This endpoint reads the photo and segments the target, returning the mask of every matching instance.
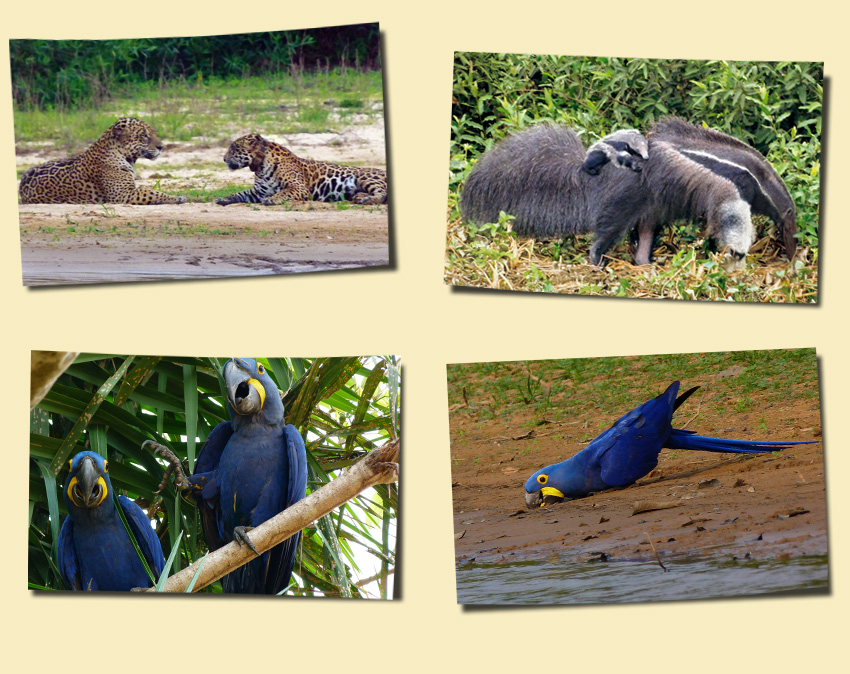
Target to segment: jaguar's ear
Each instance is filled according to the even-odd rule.
[[[129,131],[126,125],[121,124],[117,124],[113,126],[111,135],[115,140],[119,141],[123,141],[127,139],[129,135]]]

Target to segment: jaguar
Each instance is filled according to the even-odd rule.
[[[50,203],[119,203],[144,205],[185,203],[186,197],[169,195],[135,183],[134,164],[138,158],[154,159],[160,155],[164,145],[150,124],[139,119],[127,117],[118,120],[86,151],[71,158],[51,161],[28,169],[22,176],[19,187],[21,202],[25,204]]]
[[[300,158],[285,147],[264,138],[260,134],[252,133],[233,141],[224,157],[225,164],[232,170],[248,167],[255,175],[254,184],[251,189],[216,199],[216,204],[225,205],[237,203],[260,203],[266,205],[282,204],[288,201],[350,201],[357,204],[386,204],[388,198],[386,172],[379,169],[344,166],[328,162]]]

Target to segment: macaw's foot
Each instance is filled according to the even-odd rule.
[[[151,440],[147,440],[142,443],[142,450],[147,446],[156,455],[163,457],[168,463],[164,476],[158,488],[157,494],[163,491],[167,485],[168,480],[172,473],[176,476],[174,482],[176,488],[180,490],[188,489],[190,485],[182,466],[180,459],[168,448]]]
[[[246,533],[255,527],[247,526],[238,526],[234,528],[233,536],[234,540],[240,545],[247,545],[258,557],[260,554],[256,549]]]

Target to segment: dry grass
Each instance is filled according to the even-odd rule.
[[[653,265],[635,266],[626,261],[630,256],[623,245],[613,249],[603,269],[587,264],[590,236],[559,244],[545,243],[517,237],[511,230],[509,221],[480,228],[467,226],[458,218],[448,222],[445,280],[448,285],[496,289],[604,296],[756,302],[816,303],[818,286],[817,251],[800,250],[792,266],[785,257],[779,242],[766,235],[752,246],[745,270],[727,273],[722,264],[722,254],[708,251],[704,241],[697,241],[694,246],[676,246],[672,229],[656,245]]]

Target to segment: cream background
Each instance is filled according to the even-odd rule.
[[[135,11],[130,3],[37,1],[8,3],[2,23],[0,58],[0,151],[6,158],[5,178],[0,185],[0,286],[4,320],[2,405],[7,417],[0,502],[4,519],[2,661],[7,672],[37,660],[39,671],[112,670],[111,658],[133,661],[132,671],[196,671],[340,668],[344,671],[519,671],[525,668],[645,672],[686,671],[833,671],[846,663],[849,493],[840,487],[850,474],[850,454],[841,424],[848,403],[847,299],[844,256],[850,248],[850,229],[842,225],[842,201],[850,174],[844,159],[850,144],[843,117],[849,109],[847,11],[834,3],[662,2],[544,3],[486,2],[307,2],[201,3],[146,1]],[[454,565],[445,364],[449,362],[816,346],[820,357],[827,463],[832,575],[831,596],[601,607],[465,611],[455,603]],[[7,39],[202,35],[376,21],[382,25],[396,270],[25,291],[21,284]],[[400,602],[271,601],[50,596],[25,590],[29,350],[34,348],[142,353],[304,355],[399,353],[404,359]],[[452,62],[453,50],[754,60],[822,60],[826,61],[828,154],[821,232],[829,252],[822,267],[820,307],[738,306],[452,291],[442,282]],[[283,309],[311,297],[320,305],[342,306],[343,295],[368,297],[375,308],[367,329],[350,329],[345,310],[320,325],[306,310],[287,322]],[[271,330],[252,337],[237,322],[227,323],[227,306],[244,301]],[[215,334],[196,307],[218,301],[226,319]],[[353,637],[360,649],[334,646]]]

